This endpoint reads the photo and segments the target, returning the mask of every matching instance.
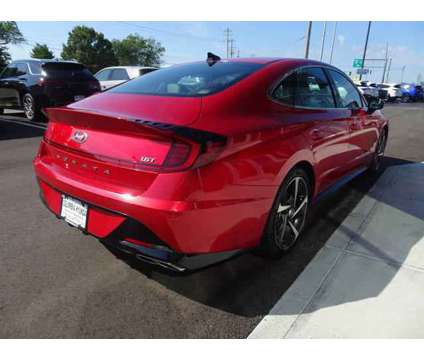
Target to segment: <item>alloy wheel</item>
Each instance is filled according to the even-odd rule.
[[[35,110],[34,105],[34,101],[31,95],[27,94],[24,97],[23,102],[24,108],[24,112],[27,119],[31,120],[34,118]]]
[[[375,154],[375,170],[379,170],[380,167],[383,159],[384,157],[385,150],[387,137],[385,132],[383,132],[380,137],[378,143],[376,147]]]
[[[293,177],[287,187],[286,194],[278,206],[274,225],[274,233],[276,244],[281,250],[287,250],[295,243],[304,227],[308,209],[308,200],[309,191],[307,183],[303,177]]]

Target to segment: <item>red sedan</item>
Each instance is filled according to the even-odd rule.
[[[159,70],[68,106],[48,109],[50,122],[33,163],[44,203],[59,218],[78,228],[143,260],[178,271],[198,268],[227,258],[243,250],[257,248],[265,255],[277,257],[292,247],[303,231],[311,204],[323,195],[368,169],[378,170],[383,155],[388,132],[388,123],[379,110],[383,104],[375,99],[365,100],[350,79],[334,66],[310,60],[257,58],[223,60],[213,58],[206,61],[179,65]]]

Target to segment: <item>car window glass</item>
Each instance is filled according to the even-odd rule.
[[[37,75],[41,74],[42,70],[41,69],[41,64],[38,62],[29,62],[29,66],[32,73],[32,74]]]
[[[177,65],[155,71],[113,88],[110,92],[145,94],[163,96],[178,96],[187,97],[204,96],[224,90],[265,65],[251,62],[233,62],[219,61],[211,66],[206,62]]]
[[[295,99],[295,105],[300,107],[321,108],[332,108],[336,107],[329,82],[323,70],[317,67],[307,68],[298,71],[296,92]]]
[[[109,80],[116,80],[114,81],[121,80],[129,80],[129,77],[126,70],[124,69],[113,69],[111,74]]]
[[[16,76],[17,70],[16,64],[11,64],[7,66],[2,73],[1,77],[4,78],[6,78]]]
[[[337,96],[341,107],[346,108],[358,108],[362,106],[362,102],[359,93],[354,86],[345,76],[338,72],[333,70],[328,70],[334,82],[336,89]]]
[[[111,71],[112,70],[104,70],[95,75],[96,79],[99,81],[107,81],[109,79],[109,75]]]
[[[295,72],[283,79],[283,81],[275,88],[273,92],[272,97],[281,102],[288,105],[294,105],[295,91],[297,84],[297,72]]]
[[[152,68],[149,68],[145,69],[140,69],[139,72],[140,76],[151,72],[157,70],[157,69]]]
[[[28,68],[26,64],[27,63],[17,63],[17,71],[16,76],[19,76],[24,75],[28,73]]]

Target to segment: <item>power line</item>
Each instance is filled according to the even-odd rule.
[[[156,28],[153,28],[148,26],[136,24],[131,22],[119,21],[114,21],[113,23],[119,24],[123,24],[146,30],[167,34],[172,36],[176,36],[195,39],[203,41],[218,41],[220,40],[215,38],[209,37],[205,37],[186,33],[170,31]]]

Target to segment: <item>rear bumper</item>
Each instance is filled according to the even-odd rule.
[[[159,175],[149,183],[149,189],[142,192],[103,181],[94,175],[84,176],[37,156],[33,162],[43,199],[47,207],[59,218],[63,193],[89,204],[89,212],[86,232],[123,249],[128,252],[133,252],[139,257],[152,257],[154,261],[158,260],[172,263],[188,269],[206,266],[210,263],[223,260],[242,250],[258,246],[273,199],[274,188],[256,186],[252,188],[245,186],[241,190],[234,187],[224,187],[219,194],[215,185],[214,192],[202,190],[196,182],[201,176],[197,172],[193,174],[173,174]],[[192,194],[196,194],[196,201],[181,201],[181,199],[193,198]],[[157,198],[145,196],[148,194],[157,194]],[[252,199],[244,199],[247,192]],[[138,180],[129,185],[138,185]],[[254,198],[253,194],[254,190],[258,192]],[[239,199],[233,199],[239,193]]]
[[[137,222],[133,219],[126,217],[108,236],[99,239],[105,244],[123,252],[134,256],[141,261],[179,273],[196,270],[224,261],[241,253],[244,250],[236,250],[214,253],[192,255],[182,254],[174,251],[168,247],[142,224]],[[47,186],[40,183],[40,199],[47,208],[59,219],[63,220],[59,214],[49,204],[45,194],[46,192],[41,190]],[[111,213],[103,209],[97,208],[90,204],[91,210]],[[141,235],[143,241],[134,239]],[[119,217],[123,217],[123,214],[114,214]],[[90,234],[84,228],[83,233]]]

